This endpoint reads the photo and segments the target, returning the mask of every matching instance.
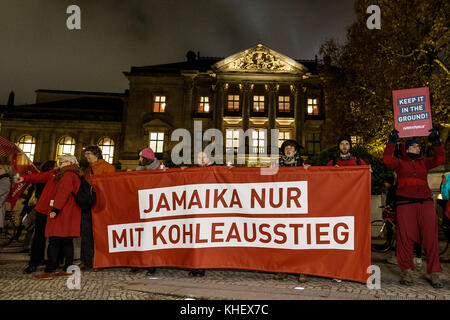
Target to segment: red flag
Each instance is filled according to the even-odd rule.
[[[16,174],[22,175],[39,172],[37,168],[29,158],[24,154],[20,148],[5,138],[0,136],[0,157],[6,157],[10,158],[10,163],[13,167]],[[16,183],[12,182],[12,186],[8,195],[4,201],[10,203],[10,210],[13,210],[17,201],[30,184],[28,182]]]

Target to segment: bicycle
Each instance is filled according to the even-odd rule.
[[[437,210],[438,228],[438,234],[439,252],[440,256],[444,255],[447,251],[450,245],[450,220],[445,214],[445,207],[444,207],[439,203],[440,201],[438,200]]]
[[[372,242],[371,249],[375,252],[386,252],[395,248],[395,222],[396,214],[391,207],[379,206],[383,209],[382,216],[382,220],[375,220],[371,222],[371,226],[372,236],[371,235]],[[450,220],[442,213],[441,215],[438,209],[437,213],[438,243],[440,256],[444,255],[450,246]]]
[[[10,242],[13,238],[16,233],[16,229],[17,229],[15,221],[14,212],[14,211],[7,210],[5,213],[4,227],[3,228],[2,234],[7,241],[7,244],[11,243]]]
[[[382,214],[382,220],[375,220],[371,222],[371,247],[372,251],[379,252],[387,252],[395,247],[395,222],[396,214],[394,210],[389,206],[379,206],[383,209]]]

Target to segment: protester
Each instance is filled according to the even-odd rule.
[[[143,148],[139,153],[139,163],[138,167],[136,167],[135,171],[148,170],[154,170],[159,168],[160,167],[160,163],[156,157],[155,158],[154,151],[150,148]],[[157,268],[153,267],[149,267],[148,269],[147,267],[147,275],[151,275],[155,273]],[[137,272],[143,268],[139,268],[135,267],[131,268],[130,272],[134,273]]]
[[[5,215],[6,213],[5,200],[9,193],[11,188],[11,181],[14,175],[14,169],[11,165],[7,164],[0,164],[0,234],[3,230],[4,226]]]
[[[450,213],[450,173],[449,173],[442,175],[442,180],[440,188],[443,202],[442,206],[444,214],[443,217],[443,223],[445,226],[449,225]]]
[[[36,279],[51,279],[56,276],[69,276],[72,274],[67,272],[67,268],[73,264],[74,251],[73,238],[80,237],[81,210],[75,201],[73,194],[77,193],[81,181],[79,173],[80,170],[77,159],[71,155],[60,155],[58,158],[58,169],[51,182],[55,185],[55,191],[50,202],[50,209],[45,230],[45,235],[49,240],[47,251],[48,259],[45,270],[40,274],[33,277]],[[61,249],[64,251],[65,263],[63,270],[55,274],[55,272],[59,265],[59,253]]]
[[[432,199],[432,194],[427,181],[427,171],[446,162],[444,148],[437,129],[432,128],[428,137],[434,149],[434,156],[425,158],[422,156],[420,143],[414,139],[407,140],[405,144],[406,158],[394,158],[393,154],[399,131],[394,129],[389,136],[384,153],[383,160],[387,167],[396,171],[398,178],[398,185],[396,193],[397,211],[397,262],[402,272],[400,282],[405,285],[410,285],[414,283],[412,273],[414,269],[413,254],[413,243],[421,243],[425,250],[427,263],[427,272],[430,276],[431,286],[442,289],[443,285],[439,275],[442,270],[439,260],[437,225],[436,213]]]
[[[136,171],[145,170],[154,170],[159,168],[160,164],[159,160],[155,157],[154,152],[151,148],[145,148],[139,152],[139,166],[135,169]]]
[[[279,167],[284,167],[303,166],[306,170],[310,165],[304,163],[303,159],[300,154],[302,148],[297,141],[293,140],[285,140],[282,144],[280,148]],[[302,283],[307,282],[307,274],[299,274],[298,282]],[[286,273],[278,273],[275,275],[275,279],[280,280],[286,277]]]
[[[327,166],[337,166],[335,167],[343,166],[347,166],[366,165],[366,162],[362,159],[355,157],[351,154],[352,146],[351,137],[344,137],[339,139],[337,144],[338,148],[338,152],[339,154],[337,158],[330,160],[327,164]]]
[[[82,210],[81,219],[81,247],[80,258],[81,262],[80,267],[81,270],[89,270],[93,268],[94,248],[94,244],[92,224],[92,214],[91,210]],[[89,165],[84,172],[84,179],[91,184],[93,175],[114,173],[115,169],[114,166],[105,161],[103,158],[101,149],[97,146],[89,146],[85,148],[84,155]]]
[[[208,167],[213,166],[213,162],[209,159],[205,152],[202,151],[197,154],[195,167],[204,168]],[[201,277],[205,276],[205,269],[191,269],[189,273],[189,277],[190,276],[196,277],[195,276]]]
[[[31,213],[34,217],[34,233],[31,246],[30,255],[30,259],[28,265],[23,272],[27,274],[35,272],[38,266],[44,264],[45,249],[46,245],[45,230],[48,214],[50,211],[50,202],[52,199],[55,189],[56,184],[52,182],[56,172],[57,161],[50,160],[44,163],[41,168],[42,172],[26,175],[18,178],[18,183],[24,181],[36,184],[36,193],[35,195],[38,199],[37,203]]]

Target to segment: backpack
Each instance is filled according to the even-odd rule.
[[[81,181],[80,186],[76,194],[73,194],[75,200],[78,206],[84,211],[90,210],[95,204],[96,202],[96,193],[94,188],[83,178],[84,177],[80,178]]]
[[[354,157],[356,162],[358,166],[361,165],[361,161],[360,158],[356,157]],[[335,166],[337,163],[337,158],[334,158],[333,161],[332,165]]]

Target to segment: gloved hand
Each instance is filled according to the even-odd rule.
[[[395,144],[399,137],[398,132],[399,134],[399,131],[395,129],[390,133],[387,143],[390,144]]]
[[[429,130],[430,134],[429,133],[428,139],[434,147],[435,146],[439,146],[441,145],[441,141],[440,137],[439,132],[437,129],[433,128]]]

